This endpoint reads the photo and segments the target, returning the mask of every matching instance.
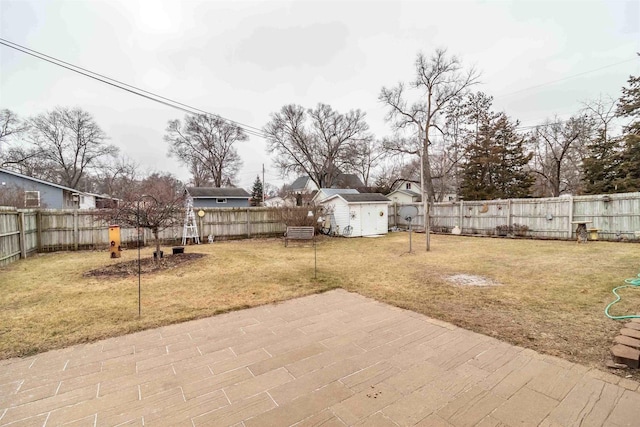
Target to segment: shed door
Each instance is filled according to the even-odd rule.
[[[376,224],[375,209],[370,205],[361,205],[361,235],[365,236],[377,234],[376,228]]]

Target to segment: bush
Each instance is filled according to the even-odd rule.
[[[496,227],[496,235],[501,236],[505,236],[511,234],[520,237],[528,236],[527,235],[529,228],[527,225],[523,225],[515,223],[511,226],[507,225],[500,225]]]
[[[522,225],[515,223],[514,223],[512,227],[512,231],[515,236],[523,237],[528,235],[529,227],[526,225]]]

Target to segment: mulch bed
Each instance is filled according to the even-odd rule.
[[[205,254],[197,253],[184,253],[182,254],[172,254],[166,255],[157,262],[152,258],[147,257],[140,259],[140,273],[144,274],[174,269],[186,263],[188,263],[206,256]],[[138,259],[135,260],[113,264],[85,272],[82,276],[89,277],[94,277],[113,276],[120,277],[133,276],[138,274]]]

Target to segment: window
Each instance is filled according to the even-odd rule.
[[[217,198],[216,201],[216,203],[227,203],[227,199],[225,198]]]
[[[40,207],[40,192],[38,191],[25,191],[25,207],[28,208],[36,207]]]
[[[411,190],[411,183],[406,183],[406,190]]]

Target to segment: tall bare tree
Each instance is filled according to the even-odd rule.
[[[408,129],[412,130],[413,135],[419,135],[417,147],[413,138],[406,139],[409,143],[406,149],[406,153],[414,153],[418,151],[422,157],[425,190],[430,203],[434,200],[435,194],[431,166],[430,148],[434,140],[434,130],[442,133],[442,117],[448,104],[458,98],[465,96],[473,85],[477,84],[479,75],[475,69],[471,68],[465,71],[457,57],[448,55],[446,49],[437,49],[434,54],[428,57],[419,52],[415,61],[416,79],[408,85],[415,93],[415,102],[409,102],[405,84],[399,83],[396,87],[390,88],[383,87],[379,96],[379,100],[388,106],[387,119],[396,131],[403,132]]]
[[[78,108],[57,107],[53,110],[30,118],[28,122],[30,129],[28,137],[30,144],[14,151],[16,157],[22,156],[23,160],[15,164],[21,172],[62,184],[75,189],[86,174],[96,167],[101,160],[115,156],[119,152],[116,146],[106,143],[107,137],[90,113]]]
[[[220,117],[206,114],[186,115],[183,124],[178,120],[169,121],[164,139],[170,146],[170,155],[174,156],[192,171],[194,184],[209,181],[216,187],[220,187],[228,181],[233,182],[242,164],[241,160],[234,145],[237,141],[247,141],[248,137],[242,128]]]
[[[267,136],[269,153],[277,155],[274,160],[276,165],[284,175],[295,173],[308,175],[319,188],[331,187],[340,173],[353,170],[358,156],[368,151],[361,149],[362,144],[370,144],[369,127],[365,121],[365,113],[359,110],[352,110],[345,114],[339,113],[328,105],[320,103],[315,109],[305,109],[301,106],[292,104],[283,106],[280,111],[271,115],[271,121],[262,129]]]
[[[535,129],[531,136],[533,154],[531,170],[537,177],[537,196],[548,196],[557,197],[564,193],[575,193],[580,190],[582,179],[582,161],[586,155],[586,147],[591,131],[591,122],[584,116],[574,116],[565,121],[556,118]]]

